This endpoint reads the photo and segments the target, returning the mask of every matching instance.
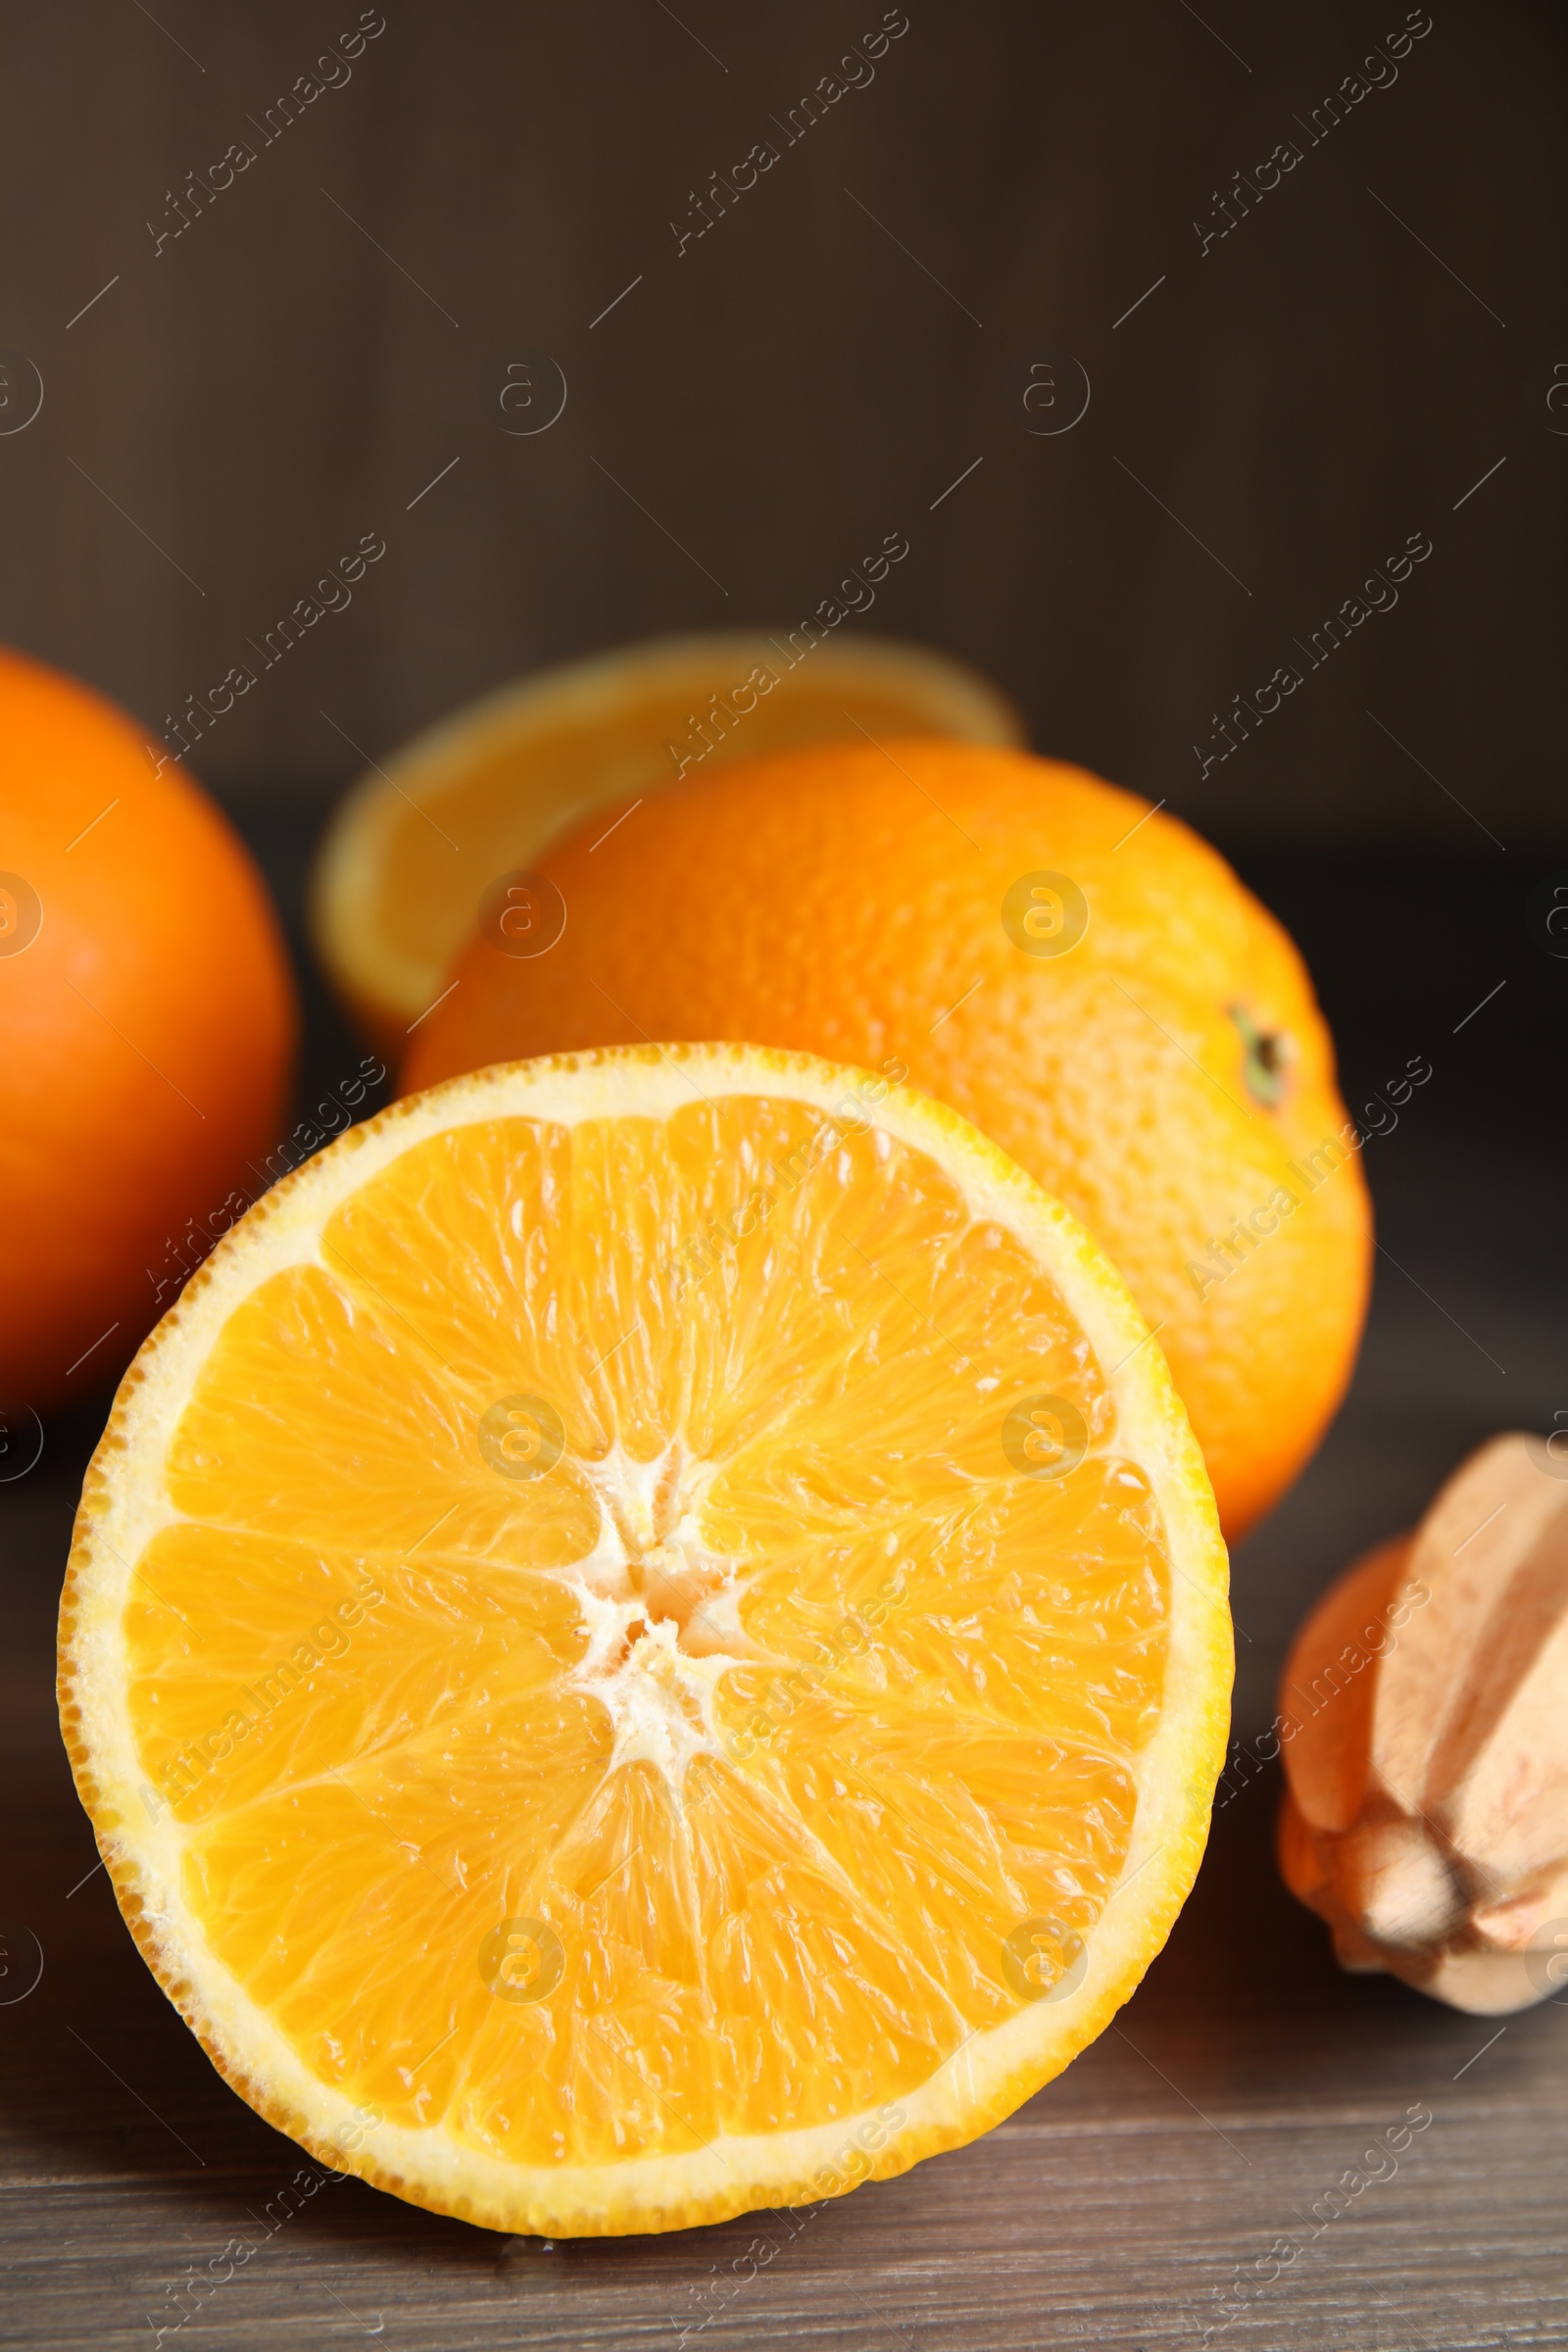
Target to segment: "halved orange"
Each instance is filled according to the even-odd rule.
[[[1225,1738],[1231,1654],[1223,1548],[1201,1461],[1156,1345],[1107,1259],[1073,1219],[956,1114],[896,1085],[798,1055],[735,1046],[612,1051],[490,1069],[392,1106],[282,1182],[221,1242],[128,1373],[86,1482],[61,1612],[61,1713],[78,1788],[142,1953],[232,2085],[314,2152],[416,2202],[496,2228],[559,2234],[662,2230],[836,2192],[973,2138],[1058,2072],[1125,2001],[1166,1935],[1199,1864]]]
[[[818,621],[794,632],[735,632],[656,640],[548,671],[469,705],[372,767],[345,799],[323,840],[313,882],[313,938],[329,976],[365,1029],[393,1060],[401,1059],[410,1027],[432,1005],[492,887],[528,867],[550,838],[596,808],[744,757],[826,737],[928,733],[1003,745],[1025,741],[1021,719],[1006,699],[970,667],[932,651],[873,637],[831,639]]]

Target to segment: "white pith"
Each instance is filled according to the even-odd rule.
[[[696,1512],[714,1466],[689,1460],[678,1441],[645,1464],[615,1446],[603,1460],[578,1465],[598,1493],[603,1517],[594,1552],[556,1575],[576,1593],[589,1630],[589,1650],[569,1678],[571,1685],[604,1705],[614,1729],[610,1770],[644,1761],[659,1771],[679,1810],[688,1767],[696,1754],[722,1754],[712,1710],[713,1693],[724,1673],[761,1655],[739,1622],[740,1580],[735,1564],[705,1548]]]
[[[218,1250],[127,1375],[84,1492],[66,1600],[74,1613],[61,1667],[95,1776],[94,1820],[122,1900],[139,1903],[159,1972],[230,2075],[248,2083],[263,2109],[317,2151],[415,2199],[499,2228],[554,2233],[649,2230],[822,2194],[821,2167],[856,2180],[889,2175],[1000,2120],[1100,2031],[1162,1943],[1200,1856],[1224,1737],[1212,1693],[1230,1659],[1224,1556],[1200,1461],[1157,1348],[1127,1293],[1084,1229],[951,1111],[894,1089],[867,1114],[887,1135],[934,1157],[961,1187],[975,1218],[996,1219],[1046,1265],[1096,1354],[1115,1408],[1117,1448],[1145,1471],[1162,1513],[1170,1569],[1166,1686],[1178,1692],[1133,1765],[1140,1797],[1123,1868],[1091,1939],[1085,1978],[1060,2001],[1033,2005],[969,2039],[887,2119],[876,2112],[766,2136],[723,2137],[693,2153],[631,2158],[612,2167],[509,2164],[434,2128],[369,2122],[344,2090],[321,2081],[213,1952],[182,1889],[183,1830],[167,1807],[147,1804],[126,1708],[123,1611],[135,1562],[153,1534],[175,1518],[160,1467],[202,1366],[239,1301],[286,1266],[322,1264],[318,1234],[338,1205],[407,1150],[456,1125],[515,1115],[564,1124],[623,1114],[664,1118],[703,1096],[773,1095],[843,1116],[859,1076],[803,1056],[722,1046],[586,1055],[486,1071],[407,1102],[339,1140],[266,1199]],[[639,1465],[620,1455],[589,1466],[604,1507],[595,1550],[557,1575],[578,1591],[591,1638],[575,1676],[612,1714],[615,1765],[645,1759],[678,1787],[691,1759],[712,1744],[711,1691],[726,1670],[753,1653],[739,1625],[733,1569],[703,1551],[695,1531],[704,1465],[685,1461]],[[712,1580],[697,1634],[649,1603],[648,1569]]]

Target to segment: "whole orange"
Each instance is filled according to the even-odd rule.
[[[141,731],[114,706],[53,668],[0,648],[0,1035],[4,1040],[4,1115],[0,1119],[0,1391],[40,1413],[97,1385],[127,1358],[225,1218],[228,1196],[262,1189],[250,1167],[277,1139],[297,1021],[286,950],[258,873],[225,820],[176,766],[158,767]]]
[[[920,738],[802,748],[669,786],[626,815],[606,807],[544,855],[535,881],[493,892],[445,1000],[416,1031],[403,1078],[407,1090],[503,1058],[614,1043],[731,1040],[801,1049],[899,1075],[959,1110],[1084,1219],[1118,1265],[1158,1336],[1205,1456],[1227,1533],[1236,1538],[1276,1498],[1312,1451],[1346,1386],[1365,1314],[1371,1220],[1351,1129],[1335,1088],[1332,1044],[1293,943],[1218,856],[1183,825],[1083,771],[1012,751]]]

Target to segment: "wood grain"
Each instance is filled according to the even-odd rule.
[[[1024,2352],[1073,2344],[1144,2352],[1214,2342],[1241,2352],[1449,2352],[1568,2345],[1568,2003],[1495,2023],[1454,2014],[1391,1980],[1341,1975],[1322,1927],[1280,1886],[1269,1848],[1280,1781],[1250,1749],[1272,1716],[1277,1666],[1305,1605],[1357,1550],[1417,1517],[1442,1475],[1505,1417],[1549,1428],[1568,1320],[1568,1250],[1560,1232],[1561,1126],[1489,1041],[1433,1080],[1428,1126],[1401,1128],[1372,1169],[1385,1242],[1401,1267],[1380,1284],[1356,1390],[1316,1464],[1235,1562],[1240,1665],[1235,1744],[1203,1871],[1169,1944],[1117,2023],[1062,2078],[983,2141],[804,2216],[759,2216],[667,2238],[538,2246],[426,2215],[351,2181],[318,2187],[269,2236],[268,2206],[310,2163],[228,2091],[156,1987],[120,1921],[71,1787],[52,1708],[53,1616],[80,1474],[102,1408],[51,1429],[38,1468],[0,1494],[0,1921],[32,1931],[46,1962],[36,1991],[0,2011],[0,2344],[62,2352],[153,2342],[182,2275],[242,2239],[257,2249],[174,2339],[232,2352],[374,2341],[421,2352],[496,2345],[665,2352],[741,2352],[782,2341],[850,2352]],[[1375,886],[1338,866],[1298,891],[1292,921],[1339,988],[1361,968],[1334,940],[1345,903]],[[305,833],[272,827],[258,840],[296,929]],[[1393,968],[1364,992],[1370,1026],[1342,1039],[1353,1066],[1381,1067]],[[328,1073],[346,1043],[315,995],[307,1069]],[[1413,2108],[1432,2117],[1389,2165],[1388,2147]],[[1410,910],[1381,883],[1392,953]]]
[[[359,15],[357,0],[19,3],[6,11],[0,181],[11,239],[1,338],[42,370],[43,410],[0,447],[7,536],[0,633],[97,681],[158,728],[244,662],[259,682],[195,744],[194,766],[229,794],[328,796],[368,755],[519,670],[650,631],[798,622],[890,528],[909,534],[912,556],[863,623],[968,655],[1022,703],[1038,744],[1148,792],[1228,839],[1421,841],[1478,855],[1551,831],[1565,710],[1559,549],[1564,452],[1531,374],[1563,338],[1557,244],[1568,150],[1559,134],[1568,20],[1528,0],[1439,13],[1388,81],[1315,135],[1312,115],[1405,14],[1340,1],[1226,17],[1152,0],[1102,10],[999,0],[909,13],[874,76],[791,141],[789,110],[885,12],[817,0],[778,9],[632,5],[398,7],[337,84],[270,133],[268,112]],[[388,546],[353,594],[270,665],[255,650],[367,530]],[[532,438],[504,429],[504,368],[530,350],[551,354],[569,385],[561,421]],[[1303,650],[1383,560],[1424,530],[1435,552],[1332,656]],[[1089,412],[1060,437],[1026,430],[1028,368],[1065,352],[1090,377]],[[780,160],[691,244],[677,242],[695,196],[768,137]],[[1290,662],[1303,684],[1231,755],[1213,724]],[[1288,140],[1302,159],[1223,234],[1217,198]],[[173,199],[242,140],[256,160],[171,234]]]

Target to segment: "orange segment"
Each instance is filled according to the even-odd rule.
[[[312,1162],[234,1231],[137,1361],[89,1478],[62,1617],[62,1719],[125,1910],[153,1965],[235,2085],[310,2146],[416,2200],[501,2227],[588,2231],[668,2227],[846,2185],[974,2135],[1058,2070],[1124,1999],[1163,1936],[1197,1865],[1224,1735],[1229,1665],[1223,1553],[1200,1461],[1154,1344],[1089,1237],[955,1115],[881,1083],[794,1056],[720,1047],[616,1054],[491,1071],[387,1112]]]
[[[314,880],[314,930],[321,961],[350,1005],[382,1049],[402,1056],[409,1026],[438,996],[447,968],[478,920],[481,900],[498,878],[531,866],[545,843],[576,819],[612,800],[650,794],[684,773],[705,774],[738,758],[826,738],[932,734],[1002,745],[1023,742],[1022,721],[1001,693],[967,666],[932,651],[862,635],[834,640],[816,624],[805,634],[739,632],[657,640],[552,670],[473,703],[384,760],[355,786],[325,838]]]
[[[427,1548],[413,1562],[387,1552],[334,1555],[310,1546],[181,1522],[154,1537],[139,1560],[124,1615],[130,1701],[149,1788],[184,1821],[208,1820],[341,1767],[344,1759],[385,1755],[449,1706],[465,1707],[501,1678],[519,1704],[550,1689],[583,1654],[581,1619],[569,1592],[545,1577],[518,1575],[505,1586],[435,1561]],[[222,1614],[216,1617],[205,1599],[216,1584],[223,1595]]]
[[[205,1368],[169,1447],[165,1480],[172,1504],[192,1519],[296,1537],[308,1542],[407,1552],[436,1537],[447,1550],[499,1557],[531,1527],[551,1565],[576,1557],[599,1516],[591,1496],[571,1471],[550,1482],[499,1481],[476,1449],[471,1404],[394,1312],[379,1324],[327,1273],[311,1265],[290,1267],[264,1284],[235,1311],[219,1360]],[[302,1456],[320,1460],[317,1477],[302,1476]]]

